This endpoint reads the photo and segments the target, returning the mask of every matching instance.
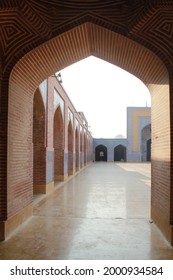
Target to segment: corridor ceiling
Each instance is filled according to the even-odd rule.
[[[173,42],[173,1],[171,0],[117,0],[90,0],[86,1],[82,0],[26,0],[0,0],[0,57],[1,55],[0,75],[9,75],[13,67],[25,54],[53,38],[86,23],[103,28],[95,28],[94,38],[88,38],[90,41],[89,47],[90,49],[88,55],[93,55],[98,56],[94,49],[93,45],[98,35],[104,50],[104,44],[107,52],[106,60],[111,62],[112,59],[108,55],[113,53],[111,42],[107,47],[108,41],[102,39],[101,30],[109,30],[109,36],[114,33],[120,34],[122,39],[122,48],[125,48],[129,41],[125,40],[127,38],[133,40],[151,51],[159,57],[165,64],[167,68],[172,68]],[[78,34],[78,40],[84,44],[90,33],[85,36],[82,30]],[[68,40],[74,41],[75,32],[71,32]],[[132,43],[131,53],[135,53],[134,45]],[[79,54],[79,58],[75,56],[74,62],[82,58]],[[138,68],[140,60],[138,56],[136,60]],[[131,59],[128,59],[126,64],[131,63]],[[114,40],[113,37],[108,40]],[[145,66],[143,70],[145,73]]]

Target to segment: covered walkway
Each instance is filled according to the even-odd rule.
[[[6,241],[0,243],[0,259],[110,259],[173,259],[173,250],[154,223],[150,223],[150,163],[113,163],[97,162],[82,170],[82,172],[75,176],[62,186],[57,188],[55,192],[40,200],[35,201],[34,216]]]

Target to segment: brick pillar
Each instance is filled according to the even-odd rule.
[[[68,126],[68,174],[71,175],[74,173],[73,156],[73,139],[74,141],[73,132],[73,127],[70,119]]]
[[[46,192],[53,189],[54,187],[54,149],[53,145],[54,137],[53,139],[54,127],[54,93],[53,95],[54,87],[52,83],[51,84],[51,79],[48,78],[48,89],[47,94],[46,113]]]
[[[75,121],[75,117],[73,113],[73,127],[72,125],[73,133],[73,164],[72,173],[73,175],[76,171],[76,144],[75,129],[76,126]]]
[[[28,93],[28,88],[22,88],[22,85],[16,81],[15,70],[9,80],[2,80],[2,83],[0,95],[0,127],[1,131],[0,142],[0,240],[5,239],[12,231],[29,217],[32,215],[33,209],[32,203],[33,199],[33,156],[32,133],[33,96]],[[8,119],[8,125],[6,124]],[[8,89],[8,84],[10,85]]]
[[[65,99],[64,108],[64,146],[65,144],[64,149],[64,179],[65,181],[68,177],[68,106],[66,101]]]
[[[62,181],[66,180],[65,179],[64,174],[64,124],[62,115],[61,108],[59,105],[54,115],[54,176],[55,180]]]
[[[76,163],[75,165],[76,171],[79,171],[80,167],[80,158],[79,153],[80,153],[79,138],[79,129],[80,128],[76,127],[75,134],[75,147],[76,159],[75,157],[76,161],[75,161]]]
[[[173,74],[171,79],[171,76],[170,79],[170,140],[171,138],[170,145],[171,150],[170,153],[170,158],[171,156],[170,163],[171,161],[170,166],[170,217],[171,235],[171,245],[173,245]]]
[[[45,137],[45,108],[41,94],[39,90],[40,89],[37,89],[34,95],[34,101],[33,108],[34,106],[33,115],[33,189],[34,193],[45,193],[46,191],[46,158]]]
[[[151,159],[152,157],[151,168],[151,216],[153,220],[161,230],[169,241],[173,246],[172,233],[172,214],[173,212],[172,197],[169,196],[172,192],[172,170],[171,157],[172,151],[171,147],[172,139],[172,122],[173,116],[172,105],[172,97],[170,94],[168,85],[158,85],[156,89],[156,85],[155,85],[151,95],[152,99],[151,117],[152,123],[152,152]],[[171,134],[170,131],[170,126],[171,128]]]
[[[54,188],[54,159],[53,136],[53,125],[54,103],[54,97],[52,91],[51,85],[47,79],[48,85],[46,95],[46,101],[44,105],[42,97],[37,88],[34,98],[34,112],[33,121],[34,119],[33,128],[33,140],[34,148],[33,152],[34,162],[33,176],[34,182],[34,193],[46,193]]]
[[[80,131],[80,167],[83,168],[84,166],[84,133],[83,126]]]
[[[6,235],[5,224],[8,217],[7,200],[7,148],[7,131],[8,101],[8,80],[2,79],[1,72],[0,75],[0,240],[4,240]]]
[[[88,164],[87,163],[87,139],[86,132],[84,132],[84,165]]]

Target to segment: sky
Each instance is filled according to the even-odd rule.
[[[126,137],[127,134],[126,107],[150,107],[151,103],[150,94],[146,86],[137,78],[124,70],[98,58],[90,56],[60,71],[63,83],[62,84],[77,111],[82,111],[84,114],[88,122],[89,128],[94,138],[117,138],[118,136],[122,136]]]

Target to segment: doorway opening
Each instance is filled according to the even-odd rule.
[[[107,161],[107,147],[103,145],[98,145],[95,149],[95,160],[98,161]]]
[[[146,125],[142,130],[141,133],[141,161],[145,162],[146,161],[151,161],[151,124]]]
[[[54,179],[58,181],[61,181],[63,177],[64,171],[64,134],[63,123],[63,119],[62,115],[61,108],[59,105],[55,112],[54,117],[54,157]]]
[[[122,145],[119,145],[115,147],[114,150],[114,161],[118,161],[125,162],[126,160],[126,147]]]
[[[34,94],[33,105],[33,193],[43,193],[42,186],[46,184],[46,170],[45,149],[45,109],[42,97],[40,92],[38,88]]]

